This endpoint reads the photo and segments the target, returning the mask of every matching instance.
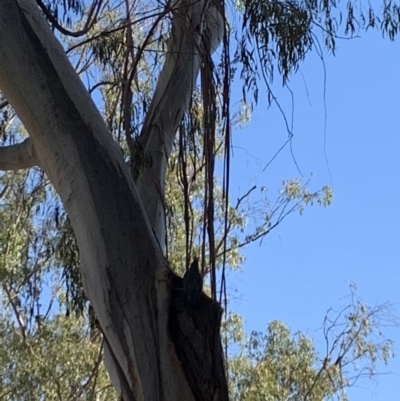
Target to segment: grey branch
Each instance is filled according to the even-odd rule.
[[[39,165],[38,159],[35,151],[32,144],[31,140],[28,138],[21,143],[14,145],[4,147],[0,147],[0,170],[14,170],[23,169]]]

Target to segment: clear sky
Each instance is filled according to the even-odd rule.
[[[399,127],[400,105],[400,44],[384,40],[379,33],[370,33],[350,41],[339,41],[336,57],[325,54],[327,123],[326,148],[334,192],[333,204],[329,208],[309,207],[302,216],[292,214],[259,244],[248,246],[244,252],[247,259],[241,275],[230,275],[228,286],[237,291],[231,306],[246,318],[246,330],[265,330],[268,322],[274,319],[283,320],[294,331],[305,330],[318,341],[323,335],[318,331],[328,308],[342,305],[352,280],[358,285],[358,293],[367,304],[374,305],[388,301],[395,304],[396,312],[400,316],[400,254],[399,239],[400,215],[399,208],[400,186],[400,131]],[[283,121],[276,107],[268,108],[260,92],[260,100],[250,124],[244,129],[236,131],[233,138],[234,151],[231,186],[233,199],[256,183],[259,187],[266,185],[274,196],[282,180],[300,176],[287,147],[264,173],[263,168],[287,137]],[[324,151],[324,75],[321,60],[315,55],[309,55],[299,72],[292,78],[290,86],[294,94],[294,154],[306,180],[311,173],[317,174],[310,187],[316,189],[331,183]],[[388,367],[392,374],[380,376],[376,382],[362,381],[348,394],[353,401],[397,400],[400,393],[400,358],[396,357]],[[275,93],[288,116],[292,113],[290,94],[277,84]],[[396,342],[396,349],[400,350],[400,329],[390,329],[386,334]]]

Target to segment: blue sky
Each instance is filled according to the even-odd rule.
[[[298,73],[292,77],[290,86],[294,94],[294,131],[293,146],[295,157],[306,180],[312,172],[316,175],[311,184],[314,190],[331,183],[324,147],[325,138],[327,157],[332,179],[334,198],[332,206],[326,209],[315,206],[308,208],[302,216],[292,214],[266,238],[262,244],[252,244],[243,251],[247,259],[241,275],[231,275],[228,284],[236,299],[231,304],[234,310],[246,317],[246,330],[265,330],[267,323],[274,319],[282,320],[290,326],[293,332],[300,330],[307,332],[318,340],[322,335],[318,331],[328,308],[343,305],[343,299],[349,292],[349,285],[353,280],[358,286],[358,293],[367,304],[374,305],[388,301],[394,304],[398,315],[400,311],[399,229],[400,225],[399,199],[400,191],[400,136],[398,119],[400,114],[400,45],[383,39],[376,31],[350,41],[339,41],[336,57],[325,53],[327,126],[324,133],[324,71],[320,59],[314,54],[310,54]],[[233,199],[255,184],[268,186],[274,196],[282,180],[300,176],[287,147],[264,173],[263,168],[287,137],[283,121],[276,107],[268,108],[260,92],[260,100],[247,127],[234,133],[231,190]],[[400,358],[396,357],[388,368],[393,374],[380,376],[375,382],[361,381],[349,394],[353,401],[396,400],[400,392]],[[275,93],[288,116],[292,113],[290,94],[277,84]],[[390,329],[386,334],[396,342],[396,349],[400,350],[400,329]]]

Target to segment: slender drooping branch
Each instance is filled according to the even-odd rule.
[[[39,166],[39,161],[37,157],[36,153],[30,138],[28,138],[21,143],[9,146],[4,147],[0,147],[0,170],[16,170]]]

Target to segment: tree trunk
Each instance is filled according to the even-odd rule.
[[[219,331],[221,312],[219,305],[204,295],[196,305],[188,304],[183,294],[182,279],[172,273],[160,247],[165,230],[163,210],[163,193],[166,165],[177,125],[185,109],[199,69],[199,53],[194,50],[188,60],[193,67],[181,82],[182,100],[167,107],[165,95],[170,101],[182,70],[178,68],[180,58],[167,56],[161,83],[157,88],[141,140],[152,161],[138,176],[138,191],[117,147],[89,95],[68,60],[62,47],[52,33],[33,0],[0,0],[0,88],[19,116],[30,135],[30,140],[18,147],[3,148],[0,153],[0,169],[26,168],[36,164],[42,167],[61,197],[77,238],[82,262],[82,279],[86,293],[94,308],[107,344],[108,366],[113,383],[125,401],[227,400],[228,396]],[[199,28],[207,17],[215,22],[215,9],[212,15],[204,13],[206,3],[194,2],[186,11],[195,27],[175,23],[171,48],[187,43],[196,50],[204,28]],[[191,38],[187,39],[188,31],[194,32]],[[142,199],[146,201],[144,209]]]

